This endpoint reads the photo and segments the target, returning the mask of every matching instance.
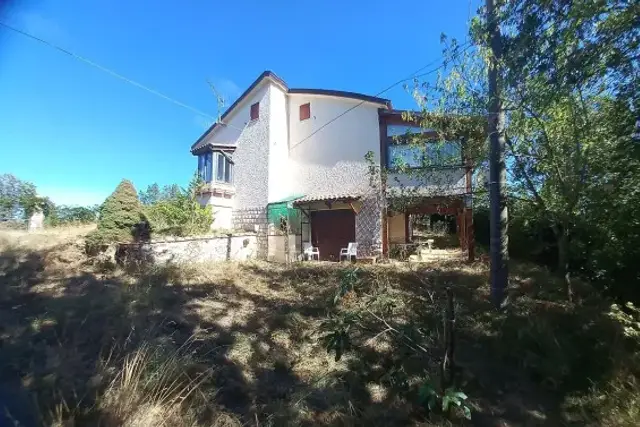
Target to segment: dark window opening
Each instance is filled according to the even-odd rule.
[[[232,183],[233,177],[233,164],[226,156],[221,153],[216,153],[217,158],[216,161],[216,181],[223,183]]]
[[[209,152],[202,154],[198,155],[198,174],[201,179],[205,182],[211,182],[212,178],[212,171],[213,167],[212,162],[213,153]]]
[[[300,105],[299,110],[300,121],[302,121],[310,118],[310,103],[308,103]]]
[[[259,117],[259,102],[252,104],[250,108],[250,119],[253,120],[257,120]]]
[[[419,143],[399,144],[388,141],[387,163],[387,167],[392,169],[413,168],[446,167],[462,166],[462,148],[460,143],[456,142],[427,142]]]

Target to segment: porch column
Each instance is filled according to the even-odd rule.
[[[456,215],[456,227],[458,235],[461,251],[467,251],[466,242],[466,236],[465,217],[462,210],[461,212],[460,209]]]
[[[475,241],[473,219],[473,212],[472,208],[466,208],[465,211],[466,238],[467,242],[468,259],[471,263],[475,258]]]
[[[388,221],[388,210],[383,208],[382,215],[381,227],[382,249],[382,254],[384,258],[388,257],[389,244]]]

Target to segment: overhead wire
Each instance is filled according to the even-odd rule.
[[[217,120],[214,116],[200,110],[185,103],[129,78],[95,62],[81,55],[75,53],[58,45],[29,33],[14,27],[4,22],[0,21],[0,25],[12,31],[39,42],[50,47],[75,59],[81,61],[110,75],[166,100],[206,118]]]
[[[215,122],[241,131],[244,130],[224,122],[218,122],[215,117],[185,103],[127,77],[95,62],[58,45],[14,27],[4,22],[0,21],[0,25],[10,30],[48,46],[75,59],[79,60],[108,74],[119,79],[195,113],[206,118],[212,119]],[[373,97],[377,97],[387,92],[398,85],[411,80],[432,74],[445,67],[447,63],[443,63],[443,57],[441,56],[419,68],[408,76],[397,81],[378,92]],[[367,102],[363,100],[324,123],[310,134],[295,144],[289,146],[293,148],[301,144],[325,128],[329,125]],[[467,41],[457,46],[458,50],[451,56],[454,58],[467,51],[472,45],[472,41]],[[422,73],[420,72],[437,63],[441,63],[439,66],[426,72]]]
[[[416,78],[423,77],[427,75],[432,74],[445,67],[447,65],[442,62],[443,57],[440,57],[415,71],[407,77],[399,80],[375,94],[373,97],[377,97],[385,93],[400,84]],[[363,100],[329,120],[315,130],[310,134],[295,144],[293,144],[289,147],[294,148],[301,144],[319,132],[330,124],[334,122],[350,112],[361,106],[368,101]],[[458,49],[465,45],[469,45],[467,47],[453,54],[454,58],[467,50],[471,47],[471,42],[466,42],[458,46]],[[420,73],[421,71],[439,62],[441,63],[439,66],[424,73]]]

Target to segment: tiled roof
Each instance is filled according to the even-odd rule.
[[[221,150],[229,150],[233,151],[238,145],[234,142],[217,142],[215,143],[202,141],[196,148],[192,149],[192,154],[201,154],[201,153],[216,149]]]
[[[294,205],[304,204],[307,203],[321,201],[329,201],[352,200],[356,200],[361,198],[361,195],[357,194],[347,193],[333,193],[335,194],[313,195],[308,195],[294,201]]]

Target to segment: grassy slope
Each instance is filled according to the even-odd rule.
[[[7,417],[24,425],[47,425],[73,420],[76,425],[207,425],[443,425],[448,422],[429,416],[417,403],[417,389],[427,376],[434,377],[441,354],[440,341],[444,288],[451,285],[456,295],[458,386],[469,395],[473,412],[472,423],[454,417],[454,424],[497,425],[638,425],[638,356],[633,354],[618,325],[605,315],[609,306],[584,289],[579,305],[565,304],[554,283],[543,270],[515,265],[510,307],[498,314],[488,305],[487,265],[448,263],[412,268],[394,265],[362,266],[356,288],[341,301],[335,311],[361,310],[365,315],[352,335],[353,348],[337,363],[320,342],[320,326],[334,297],[344,266],[308,263],[289,267],[259,263],[138,268],[131,272],[92,264],[83,254],[82,230],[68,230],[62,233],[25,234],[0,232],[0,401]],[[397,329],[414,335],[400,336],[391,332],[379,318],[366,315],[365,304]],[[418,352],[405,338],[409,336],[424,349]]]

